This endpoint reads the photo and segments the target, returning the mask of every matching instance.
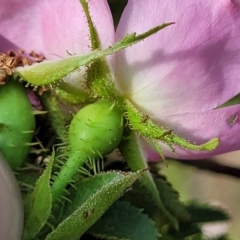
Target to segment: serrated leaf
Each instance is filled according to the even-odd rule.
[[[130,202],[130,203],[138,208],[143,209],[143,212],[147,214],[151,219],[153,219],[159,229],[161,229],[164,224],[165,222],[166,224],[166,220],[163,215],[163,214],[156,205],[153,201],[149,193],[147,193],[145,188],[144,188],[138,182],[133,184],[132,189],[131,191],[125,193],[122,198],[124,200]]]
[[[52,202],[50,182],[51,171],[54,157],[53,155],[47,167],[44,171],[43,173],[37,181],[33,192],[32,193],[29,197],[25,205],[26,206],[25,213],[26,213],[25,220],[26,218],[25,223],[23,235],[23,240],[32,240],[43,226],[46,222],[51,212]]]
[[[186,237],[194,236],[197,234],[201,234],[201,226],[203,223],[216,222],[229,220],[229,215],[221,209],[219,208],[210,206],[205,204],[194,202],[193,202],[189,204],[186,208],[189,213],[191,217],[188,222],[181,222],[179,226],[179,231],[175,231],[174,229],[171,229],[168,234],[178,239],[183,239]],[[207,238],[202,238],[205,239]]]
[[[170,229],[168,233],[173,239],[180,240],[180,239],[183,240],[187,237],[189,237],[197,235],[201,235],[202,233],[200,226],[199,226],[196,224],[190,223],[192,222],[189,222],[185,223],[180,223],[179,225],[179,229],[177,231],[174,229]]]
[[[130,173],[112,172],[96,175],[88,179],[83,180],[77,185],[78,190],[74,193],[73,199],[71,196],[72,203],[67,206],[64,214],[65,218],[56,228],[56,229],[47,236],[46,240],[74,240],[81,236],[85,231],[95,223],[112,204],[115,200],[121,196],[125,190],[129,187],[138,179],[143,175],[143,171],[139,171],[134,173]]]
[[[187,207],[187,211],[190,213],[191,217],[191,222],[194,223],[205,223],[222,221],[226,221],[230,219],[230,217],[228,213],[219,207],[213,206],[208,206],[210,205],[195,202],[191,202]]]
[[[179,195],[178,193],[167,180],[166,177],[158,175],[158,177],[155,177],[154,180],[156,185],[161,199],[163,204],[168,211],[169,212],[180,221],[186,221],[190,219],[190,216],[185,206],[179,199]]]
[[[158,230],[157,230],[154,222],[150,219],[149,219],[147,215],[142,212],[142,210],[135,207],[124,201],[116,201],[98,221],[90,228],[88,232],[97,237],[102,239],[113,240],[111,239],[124,240],[128,239],[131,240],[136,240],[143,239],[154,240],[158,239],[159,235]]]

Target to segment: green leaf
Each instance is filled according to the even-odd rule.
[[[214,222],[225,221],[230,220],[230,217],[228,213],[227,213],[222,209],[218,207],[214,206],[208,206],[210,205],[195,202],[191,202],[187,207],[187,211],[190,213],[191,217],[191,222],[194,223],[205,223]]]
[[[123,240],[124,239],[135,240],[144,239],[153,240],[158,239],[159,235],[158,230],[157,230],[154,222],[145,214],[143,214],[141,210],[131,205],[127,202],[121,201],[116,201],[98,221],[90,228],[88,232],[97,237],[110,240],[113,239]]]
[[[127,188],[131,186],[134,182],[142,176],[143,171],[139,171],[135,173],[131,173],[111,172],[96,175],[88,179],[83,180],[76,186],[78,190],[73,195],[75,196],[70,196],[72,203],[68,204],[65,212],[63,215],[63,221],[47,236],[46,240],[63,240],[67,239],[70,240],[74,240],[81,236],[86,230],[94,224],[113,203],[116,199],[120,197]]]
[[[172,229],[171,228],[168,234],[178,239],[185,239],[185,237],[194,236],[197,234],[201,234],[201,226],[203,223],[207,223],[223,221],[229,220],[229,215],[221,209],[219,208],[210,206],[205,204],[195,202],[191,202],[186,208],[189,213],[191,217],[188,221],[182,222],[181,221],[179,227],[179,231]]]
[[[150,204],[155,206],[156,210],[160,210],[161,213],[159,213],[153,217],[159,220],[154,219],[160,224],[157,225],[162,225],[166,223],[166,218],[169,223],[177,229],[178,227],[178,219],[181,214],[181,217],[187,217],[188,215],[184,208],[183,204],[179,202],[178,197],[175,192],[166,180],[156,180],[156,184],[154,181],[150,172],[146,171],[140,180],[141,188],[142,195],[147,195],[150,199],[151,203]],[[124,157],[132,171],[134,171],[142,169],[147,168],[147,160],[140,148],[138,142],[137,137],[132,130],[128,136],[126,140],[121,142],[120,149]],[[148,201],[149,199],[144,199]],[[151,209],[149,210],[153,213]]]
[[[52,199],[51,194],[50,181],[51,171],[54,157],[53,155],[47,167],[36,183],[35,189],[34,190],[30,196],[28,200],[27,204],[24,205],[26,206],[25,213],[26,213],[24,231],[23,236],[23,240],[32,240],[43,226],[46,222],[51,212]]]
[[[88,65],[96,60],[101,59],[107,56],[130,46],[156,33],[166,27],[173,23],[167,23],[155,27],[142,34],[136,35],[136,33],[129,34],[109,48],[102,50],[95,50],[88,54],[84,55],[76,55],[57,61],[44,61],[40,63],[34,64],[30,66],[20,67],[14,69],[14,73],[22,78],[32,85],[41,86],[50,84],[60,80],[72,72],[78,70],[81,66]]]
[[[158,177],[155,177],[154,180],[156,184],[159,194],[163,204],[169,213],[175,217],[177,219],[181,221],[188,221],[190,218],[190,216],[185,206],[179,199],[179,195],[178,193],[167,180],[166,177],[158,175]]]
[[[174,240],[183,240],[187,238],[185,237],[189,237],[197,235],[202,235],[201,227],[196,224],[194,224],[190,222],[186,222],[184,223],[180,223],[179,225],[179,229],[177,231],[174,229],[170,229],[168,233]]]

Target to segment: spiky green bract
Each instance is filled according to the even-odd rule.
[[[90,97],[94,98],[96,96],[101,96],[101,98],[112,99],[116,99],[120,100],[120,97],[118,93],[114,83],[112,80],[114,76],[113,76],[111,71],[110,70],[107,62],[106,59],[101,59],[97,61],[95,61],[88,67],[87,72],[87,87],[90,91],[91,95]],[[93,51],[97,49],[102,49],[101,41],[100,40],[96,29],[92,21],[89,10],[88,3],[86,0],[80,0],[86,16],[90,33],[91,45]]]
[[[73,240],[77,239],[99,219],[104,213],[113,203],[117,199],[122,195],[124,191],[128,188],[138,179],[143,175],[143,171],[139,171],[134,173],[126,172],[123,173],[119,172],[111,172],[99,174],[87,179],[85,179],[79,182],[77,190],[71,196],[71,200],[72,202],[67,205],[62,221],[46,238],[46,240]]]
[[[98,158],[116,148],[122,138],[123,128],[122,112],[115,104],[105,100],[100,100],[81,109],[74,117],[70,125],[69,132],[69,158],[58,174],[52,186],[53,202],[58,199],[65,187],[72,179],[74,175],[82,165],[90,159]]]
[[[30,196],[26,201],[25,206],[25,223],[23,236],[23,240],[30,240],[35,239],[35,237],[40,230],[45,224],[51,212],[52,204],[52,199],[50,183],[50,179],[53,161],[54,157],[54,152],[53,155],[47,167],[44,171],[40,178],[37,181],[34,190]]]
[[[145,214],[143,213],[141,209],[137,208],[129,203],[124,201],[116,201],[97,222],[90,228],[88,232],[97,237],[108,240],[114,239],[123,240],[127,239],[136,240],[143,239],[154,240],[159,239],[159,234],[154,222]]]
[[[86,17],[89,29],[91,44],[91,45],[92,50],[99,49],[97,48],[101,49],[101,45],[99,37],[96,29],[93,23],[90,15],[88,2],[85,0],[79,0],[81,4],[85,14],[85,18]]]
[[[165,160],[162,150],[158,143],[160,141],[166,143],[174,152],[174,146],[179,146],[189,150],[201,151],[201,150],[205,151],[209,151],[213,150],[218,146],[219,142],[219,138],[214,138],[203,144],[199,145],[192,144],[188,141],[186,139],[182,138],[176,134],[174,134],[172,130],[156,124],[146,115],[143,114],[136,109],[131,102],[126,100],[127,113],[127,117],[130,123],[131,128],[136,131],[153,144],[157,152],[159,153],[163,160]]]
[[[167,23],[155,27],[146,32],[142,34],[136,35],[136,33],[129,34],[109,48],[102,50],[95,50],[89,54],[83,55],[76,55],[57,61],[46,61],[29,66],[19,67],[14,69],[14,74],[21,76],[24,80],[31,84],[35,86],[41,86],[51,84],[55,82],[60,80],[72,72],[78,70],[81,66],[88,65],[96,60],[101,59],[107,56],[130,46],[156,33],[166,27],[173,23]]]
[[[23,86],[18,82],[11,79],[4,85],[0,86],[0,150],[11,167],[15,170],[19,168],[23,163],[26,158],[28,153],[30,149],[29,144],[32,139],[35,127],[35,118],[32,111],[32,107]]]

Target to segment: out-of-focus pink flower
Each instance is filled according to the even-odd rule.
[[[216,108],[240,92],[240,0],[147,0],[129,0],[120,21],[116,34],[117,40],[128,33],[136,32],[141,33],[159,24],[170,22],[176,22],[162,31],[127,49],[116,54],[114,74],[116,83],[121,93],[145,114],[159,124],[168,127],[181,136],[194,143],[200,144],[218,136],[220,144],[213,152],[193,152],[177,147],[176,151],[179,158],[201,158],[240,149],[240,105],[217,109]],[[69,1],[65,0],[52,1],[48,0],[36,1],[27,0],[23,1],[12,0],[6,1],[0,0],[1,5],[0,12],[0,43],[0,52],[16,48],[21,48],[27,50],[34,50],[45,55],[47,59],[55,59],[68,56],[67,51],[72,54],[82,54],[90,51],[90,44],[88,28],[84,14],[78,0]],[[90,0],[89,3],[91,15],[98,31],[103,47],[107,47],[113,43],[115,39],[111,15],[106,0]],[[149,146],[145,145],[150,159],[156,159],[157,154]],[[162,144],[165,154],[169,156],[175,156],[167,146]]]
[[[213,152],[193,152],[179,148],[175,148],[179,158],[201,158],[240,149],[240,104],[224,108],[215,109],[240,92],[240,0],[187,0],[183,1],[177,0],[130,0],[124,11],[117,29],[117,35],[118,39],[131,32],[141,33],[161,23],[175,22],[175,24],[131,47],[121,52],[117,53],[115,74],[118,85],[124,95],[130,100],[145,114],[159,124],[168,127],[181,136],[193,143],[201,144],[217,136],[220,140],[220,145]],[[167,146],[162,145],[165,155],[176,157]],[[153,160],[160,157],[147,147],[149,158]]]
[[[1,214],[0,223],[0,233],[1,239],[21,239],[23,226],[23,207],[22,198],[20,193],[20,189],[15,178],[14,174],[9,166],[5,161],[0,152],[0,210]]]

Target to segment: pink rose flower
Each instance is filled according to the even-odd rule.
[[[240,105],[229,106],[225,108],[215,109],[236,95],[240,92],[240,2],[228,0],[187,0],[183,1],[173,0],[166,1],[162,0],[130,0],[124,11],[117,29],[117,40],[130,32],[142,33],[160,23],[175,22],[175,24],[168,27],[151,37],[117,54],[115,74],[122,93],[128,98],[145,114],[159,124],[168,127],[181,136],[193,143],[201,144],[215,137],[220,139],[220,145],[213,152],[194,152],[177,147],[176,151],[179,158],[201,158],[240,149]],[[167,156],[177,157],[167,146],[162,144],[164,152]],[[158,159],[159,155],[147,147],[149,159]]]
[[[240,104],[221,108],[217,108],[240,92],[240,0],[187,0],[183,1],[173,0],[129,0],[116,31],[116,40],[129,33],[135,32],[139,34],[159,24],[170,22],[176,23],[139,43],[116,54],[114,59],[110,59],[116,84],[120,92],[127,98],[139,109],[157,123],[171,129],[182,137],[196,144],[201,144],[215,137],[220,138],[220,143],[216,150],[209,152],[195,152],[176,147],[178,157],[188,159],[208,157],[235,150],[240,148]],[[88,28],[84,14],[78,0],[69,1],[65,0],[52,1],[48,0],[36,1],[27,0],[23,1],[12,0],[6,1],[0,0],[1,4],[0,15],[1,24],[0,29],[0,51],[13,50],[19,48],[44,54],[47,59],[55,59],[68,56],[68,52],[72,54],[82,54],[91,51]],[[99,34],[103,48],[115,43],[115,35],[111,15],[106,0],[90,0],[89,3],[91,15]],[[150,159],[157,159],[158,157],[153,148],[143,143]],[[166,145],[160,143],[166,156],[176,156]]]

